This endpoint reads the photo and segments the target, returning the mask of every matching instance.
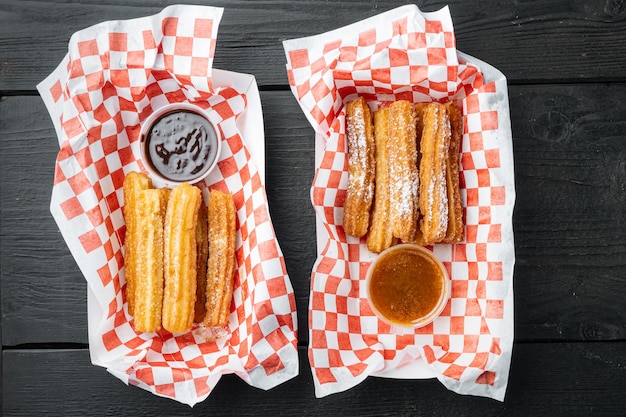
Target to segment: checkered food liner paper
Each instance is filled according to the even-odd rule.
[[[263,123],[258,90],[253,76],[212,69],[218,25],[222,15],[220,7],[172,6],[153,16],[130,20],[105,22],[75,33],[70,40],[68,53],[55,71],[37,86],[50,114],[58,136],[60,149],[57,157],[50,210],[88,284],[88,320],[91,360],[125,382],[190,405],[206,399],[223,374],[234,373],[253,386],[267,390],[298,375],[297,330],[295,298],[269,214],[263,176]],[[199,185],[206,199],[211,188],[232,192],[237,209],[237,266],[234,291],[228,328],[218,332],[195,325],[190,333],[135,333],[126,305],[123,255],[125,228],[123,213],[123,178],[129,171],[145,170],[139,159],[139,124],[154,110],[170,102],[192,102],[206,109],[222,133],[224,141],[217,169]]]
[[[423,13],[415,6],[404,6],[345,27],[315,36],[284,41],[288,76],[292,91],[316,133],[316,173],[310,190],[317,221],[318,257],[313,267],[309,308],[309,359],[318,397],[350,389],[370,375],[398,378],[436,378],[452,391],[503,400],[507,385],[513,339],[513,286],[514,246],[511,220],[515,196],[512,145],[506,79],[498,70],[457,50],[451,17],[447,7],[433,13]],[[374,255],[367,250],[365,240],[347,236],[342,228],[343,206],[348,181],[344,105],[358,96],[365,97],[372,110],[395,100],[404,99],[414,102],[454,101],[462,105],[464,117],[460,182],[466,227],[464,241],[458,244],[437,244],[432,249],[448,270],[452,281],[451,298],[443,312],[431,325],[415,330],[394,329],[377,319],[366,301],[364,283],[366,272]]]

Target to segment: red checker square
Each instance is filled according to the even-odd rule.
[[[464,171],[465,170],[475,170],[476,168],[473,159],[472,153],[470,152],[462,152],[461,157],[461,163]]]
[[[326,116],[323,110],[316,104],[310,112],[313,118],[315,119],[318,124],[322,124],[325,120]]]
[[[168,383],[170,384],[165,384],[155,385],[155,392],[160,395],[162,396],[171,397],[175,397],[175,385],[172,383]]]
[[[136,378],[140,380],[149,386],[153,386],[154,384],[154,378],[152,370],[153,369],[149,367],[145,367],[145,368],[138,369],[135,374]]]
[[[497,355],[501,355],[501,350],[499,342],[500,342],[500,338],[496,337],[494,337],[490,348],[490,352]]]
[[[236,161],[232,156],[228,158],[224,159],[218,163],[218,168],[219,166],[220,171],[225,178],[238,174],[238,167]]]
[[[478,280],[479,276],[478,262],[468,262],[467,266],[468,268],[468,279],[471,280]]]
[[[498,130],[498,113],[494,110],[494,111],[483,112],[480,114],[482,130]]]
[[[191,56],[193,49],[193,37],[176,37],[175,41],[174,54],[178,55],[187,56]]]
[[[317,311],[325,311],[325,293],[314,291],[313,291],[311,295],[311,309]]]
[[[112,279],[112,277],[110,269],[108,265],[104,265],[97,270],[97,273],[101,281],[103,286],[105,287],[111,283]]]
[[[173,381],[176,382],[183,382],[192,379],[192,375],[191,371],[187,368],[172,368],[172,373]]]
[[[103,102],[102,104],[97,107],[94,112],[94,117],[98,122],[103,123],[107,121],[111,118],[111,116],[106,108],[106,107]]]
[[[460,380],[464,371],[466,368],[458,365],[452,364],[443,372],[443,375],[450,378],[457,380]]]
[[[176,35],[178,23],[179,19],[176,17],[167,17],[162,20],[162,31],[164,36],[174,36]]]
[[[451,317],[450,318],[450,334],[464,334],[465,328],[464,323],[465,325],[465,318],[462,316],[453,316]]]
[[[337,331],[338,317],[339,316],[335,313],[331,312],[326,312],[326,320],[324,325],[324,329],[327,330],[333,331]]]
[[[111,69],[110,72],[111,80],[116,87],[126,88],[130,87],[130,79],[129,74],[127,70],[115,70]]]
[[[406,334],[408,335],[398,335],[396,338],[396,350],[401,350],[407,347],[413,345],[414,341],[414,335],[410,335]]]
[[[383,357],[385,361],[389,361],[394,359],[395,358],[397,354],[396,350],[386,349],[384,350],[383,351]]]
[[[485,84],[480,88],[480,92],[487,93],[495,93],[496,91],[496,86],[495,82],[491,82],[486,84]]]
[[[381,68],[379,69],[372,69],[371,72],[373,81],[374,80],[383,83],[387,83],[387,84],[391,82],[391,72],[390,68]]]
[[[144,343],[143,339],[139,337],[135,337],[131,339],[124,343],[125,346],[132,349],[136,349]],[[124,316],[123,310],[122,312],[121,310],[119,315]],[[154,344],[152,347],[154,348]],[[125,319],[124,322],[122,323],[125,323]]]
[[[491,187],[491,194],[490,198],[492,206],[504,205],[506,201],[506,191],[504,186],[493,186],[495,187]]]
[[[145,93],[147,94],[149,98],[152,98],[160,96],[164,94],[163,90],[160,87],[158,83],[154,82],[149,84],[148,84],[145,89]]]
[[[70,220],[84,212],[79,200],[75,196],[63,202],[60,206],[63,212],[68,220]]]
[[[114,327],[118,327],[126,323],[127,323],[127,319],[123,309],[118,309],[115,314],[114,321]],[[125,344],[127,347],[129,344],[128,340]],[[135,347],[137,346],[132,346]]]
[[[114,298],[109,304],[109,309],[107,317],[107,319],[115,315],[118,310],[118,303],[116,298]]]
[[[489,227],[489,231],[487,241],[490,242],[502,242],[501,225],[499,224],[494,224]]]
[[[447,88],[448,84],[445,80],[444,82],[439,82],[429,81],[429,86],[431,90],[439,92],[443,92],[447,91]]]
[[[108,240],[104,242],[103,246],[105,253],[106,259],[109,261],[113,259],[115,254],[111,241],[112,240]],[[117,284],[118,289],[119,287],[119,282],[114,281],[114,285]]]
[[[68,138],[72,138],[79,135],[84,132],[82,125],[78,117],[76,117],[63,121],[62,126]]]
[[[329,276],[326,281],[324,288],[324,292],[331,294],[332,294],[336,293],[339,285],[342,282],[342,278],[331,276]]]
[[[97,55],[99,55],[99,51],[97,41],[98,40],[92,39],[91,40],[81,41],[77,43],[79,54],[82,57]]]
[[[314,187],[313,190],[313,196],[312,200],[314,205],[319,206],[323,205],[324,201],[324,196],[326,192],[325,188],[318,187]]]
[[[116,97],[117,94],[116,85],[112,84],[112,83],[107,81],[102,87],[101,90],[103,98],[103,100],[106,100],[112,97]],[[110,71],[114,71],[116,70],[112,70]],[[126,71],[122,71],[125,72],[126,74]]]
[[[112,213],[120,208],[119,200],[118,202],[117,194],[114,192],[105,197],[107,205]]]
[[[450,339],[448,335],[442,334],[435,334],[433,337],[433,345],[439,347],[443,350],[448,352],[450,344]]]
[[[464,341],[463,352],[476,352],[478,347],[479,337],[478,335],[465,335],[464,337]]]
[[[320,101],[330,93],[330,89],[326,84],[323,79],[318,80],[315,84],[314,84],[311,91],[313,95],[314,99],[316,99],[316,101]]]
[[[453,258],[455,262],[467,262],[466,245],[462,244],[457,244],[453,246],[453,248],[454,253]]]
[[[496,374],[495,372],[489,371],[485,371],[476,379],[476,383],[479,384],[489,385],[493,386],[495,382]]]
[[[267,375],[271,375],[284,369],[285,367],[278,354],[274,353],[264,360],[261,364],[265,371]]]
[[[348,297],[339,295],[336,295],[336,299],[335,300],[337,313],[347,315],[348,313]]]
[[[469,138],[469,147],[471,151],[479,151],[483,149],[483,141],[482,132],[478,131],[480,132],[471,132],[468,134]]]
[[[61,98],[63,90],[60,81],[57,80],[50,89],[49,91],[54,101],[56,102]]]
[[[484,369],[487,364],[488,359],[489,357],[489,353],[487,352],[477,352],[469,366],[475,368]]]
[[[254,211],[254,217],[256,224],[261,224],[270,221],[270,217],[266,206],[258,206]]]
[[[320,384],[332,383],[337,381],[330,369],[326,368],[315,368],[314,371],[317,378]]]
[[[352,62],[356,61],[357,57],[357,47],[353,46],[343,46],[339,48],[339,55],[338,60],[341,62]]]
[[[342,177],[343,177],[343,171],[336,171],[336,170],[330,172],[328,180],[327,187],[335,189],[338,189],[340,185]]]
[[[446,47],[447,48],[453,48],[456,46],[454,34],[451,32],[444,32],[444,44]]]
[[[103,218],[102,213],[99,207],[97,206],[96,206],[86,211],[86,214],[90,221],[94,227],[98,226],[104,222]]]
[[[77,195],[82,193],[86,191],[91,188],[91,184],[88,179],[86,175],[82,171],[77,173],[77,174],[73,176],[68,178],[67,181],[72,189],[73,192]]]
[[[487,166],[487,167],[492,168],[498,168],[501,166],[500,163],[500,153],[498,149],[490,149],[484,151],[485,158]]]
[[[341,39],[337,39],[337,40],[326,43],[323,48],[323,54],[327,54],[328,52],[333,51],[339,48],[340,47],[342,42]]]
[[[428,66],[419,65],[417,66],[412,66],[409,68],[410,72],[410,82],[413,84],[419,83],[428,78]]]
[[[476,257],[477,261],[486,261],[487,255],[487,244],[485,243],[476,243],[475,247]]]
[[[111,351],[121,346],[122,342],[118,336],[115,330],[116,329],[114,329],[107,332],[102,335],[102,339],[104,346],[107,350],[107,351]]]
[[[143,31],[142,32],[142,36],[144,47],[144,49],[155,49],[156,47],[156,42],[155,42],[153,34],[151,30],[145,30]]]
[[[479,220],[479,224],[490,224],[491,222],[491,207],[479,207],[479,215],[478,213]]]
[[[348,316],[348,326],[349,332],[354,334],[354,333],[358,334],[362,332],[361,325],[361,321],[360,316]]]
[[[121,189],[123,185],[123,183],[125,176],[124,172],[122,168],[119,169],[110,173],[113,184],[114,188],[117,189]],[[112,212],[118,208],[119,208],[119,204],[114,207],[116,208],[111,208],[111,212]]]
[[[211,108],[216,111],[221,117],[224,121],[230,118],[235,116],[235,114],[230,106],[227,101],[223,101],[219,103],[218,103]]]
[[[76,79],[84,76],[84,71],[82,65],[82,61],[78,59],[74,60],[70,63],[69,76],[70,79]]]
[[[481,299],[485,299],[486,297],[486,282],[484,281],[477,281],[476,284],[475,293],[477,298]]]
[[[477,225],[466,225],[466,229],[465,236],[466,242],[476,242],[477,239],[478,227]],[[468,206],[475,206],[477,204],[472,204],[470,205],[468,202]],[[476,189],[471,189],[474,190]]]
[[[425,20],[425,32],[430,33],[437,33],[437,34],[444,31],[443,30],[441,22],[436,20]]]
[[[479,97],[476,93],[471,95],[467,96],[465,101],[466,103],[467,114],[479,113],[480,111],[480,106]]]
[[[428,64],[432,66],[447,66],[447,56],[445,48],[428,48],[427,53]]]
[[[210,38],[212,34],[213,24],[213,19],[205,19],[197,18],[194,22],[194,37],[199,38]]]
[[[359,33],[358,45],[361,46],[366,46],[373,45],[376,41],[376,29],[369,29],[371,30],[364,31]]]
[[[447,352],[439,358],[439,362],[444,363],[448,363],[450,364],[457,360],[460,356],[460,353],[456,352]]]
[[[266,283],[270,297],[278,297],[283,295],[287,293],[287,289],[283,277],[274,278],[266,280]]]
[[[408,46],[408,50],[420,49],[426,47],[426,34],[422,32],[414,32],[408,34],[407,39]]]
[[[361,362],[348,366],[354,369],[360,369],[359,373],[363,371],[368,366],[364,363],[375,351],[369,348],[365,348],[363,349],[354,350],[355,357],[356,356],[359,360]],[[358,375],[353,373],[355,376]]]
[[[308,50],[304,49],[289,51],[289,60],[291,64],[292,68],[300,68],[309,66],[310,61],[309,60]]]
[[[468,281],[464,280],[452,280],[451,283],[451,297],[454,298],[466,298],[468,294]]]
[[[500,262],[489,262],[488,265],[487,280],[494,281],[501,281],[503,278],[502,267],[502,263]]]
[[[392,25],[393,29],[393,36],[401,35],[407,33],[408,29],[407,22],[408,22],[408,18],[406,16],[394,21],[393,21]]]
[[[350,336],[348,333],[340,332],[337,335],[338,350],[346,350],[348,351],[353,349],[350,341]]]
[[[115,32],[109,32],[109,49],[112,51],[127,51],[127,33]]]
[[[145,53],[142,49],[138,51],[128,51],[126,58],[126,66],[129,68],[143,68],[145,65]]]
[[[324,274],[330,274],[334,268],[337,262],[337,260],[330,257],[324,257],[320,262],[317,269],[319,273]]]
[[[326,349],[328,345],[327,343],[326,336],[326,332],[322,330],[311,329],[311,345],[313,349]]]
[[[478,184],[478,187],[489,187],[491,182],[490,179],[490,171],[487,169],[477,169],[476,172]]]
[[[389,56],[390,66],[393,67],[405,66],[409,65],[409,59],[408,52],[405,50],[397,49],[393,48],[389,48]]]
[[[503,314],[504,304],[503,300],[487,300],[486,312],[485,316],[486,318],[503,319]]]
[[[430,364],[434,362],[436,359],[433,349],[429,346],[427,345],[425,346],[424,347],[424,353],[426,361]]]
[[[104,78],[102,70],[96,72],[85,75],[85,79],[87,87],[87,90],[91,92],[96,91],[101,89],[104,84]]]

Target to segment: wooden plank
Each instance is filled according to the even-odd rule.
[[[4,393],[2,413],[8,416],[58,415],[86,417],[100,415],[174,415],[181,416],[204,415],[291,415],[324,416],[341,414],[347,416],[414,415],[447,415],[462,416],[489,415],[526,416],[530,415],[611,416],[621,415],[626,406],[626,398],[622,393],[625,382],[626,342],[589,343],[539,343],[519,344],[515,346],[506,398],[503,403],[485,398],[459,395],[447,390],[436,380],[396,380],[371,377],[348,391],[317,399],[314,395],[314,387],[304,347],[300,349],[300,375],[268,391],[250,387],[234,375],[224,375],[209,398],[192,408],[169,399],[160,398],[136,387],[128,387],[101,368],[90,365],[88,350],[8,350],[3,352],[3,377]]]
[[[624,195],[626,148],[626,116],[616,104],[626,95],[626,85],[585,84],[577,86],[513,86],[510,90],[517,190],[514,224],[516,244],[515,295],[517,340],[619,340],[625,338],[626,288],[623,284],[626,261],[626,219]],[[30,343],[87,342],[85,293],[86,285],[48,211],[56,148],[53,128],[39,97],[9,97],[0,103],[0,209],[0,245],[3,343],[8,346]],[[272,218],[296,295],[301,343],[308,341],[307,312],[311,269],[315,254],[315,222],[308,191],[313,177],[313,133],[290,92],[262,92],[267,154],[267,190]],[[28,178],[20,173],[23,168],[29,170]],[[549,120],[568,120],[560,124]]]
[[[509,3],[491,0],[481,2],[478,8],[474,2],[417,2],[424,11],[435,11],[448,3],[454,23],[458,49],[490,63],[505,73],[511,83],[519,83],[572,80],[605,81],[626,79],[626,9],[619,0],[597,2],[560,0]],[[378,2],[364,1],[327,1],[319,0],[303,2],[275,1],[229,1],[221,0],[210,4],[225,7],[225,12],[220,26],[214,67],[255,74],[261,86],[287,85],[283,40],[322,33],[375,15],[407,3],[403,1]],[[0,91],[30,91],[57,66],[66,53],[69,39],[74,32],[106,20],[128,19],[157,13],[165,6],[176,2],[161,0],[156,1],[88,0],[89,1],[55,3],[44,1],[2,1],[0,7]],[[194,0],[186,3],[206,4],[205,1]]]

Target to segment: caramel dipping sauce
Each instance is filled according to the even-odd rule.
[[[217,162],[219,154],[221,141],[215,128],[202,108],[186,103],[177,103],[160,108],[147,118],[142,127],[140,135],[142,157],[147,170],[155,177],[168,185],[176,185],[186,181],[192,183],[202,180],[213,168]]]
[[[412,244],[400,244],[389,248],[381,253],[371,265],[367,273],[366,283],[368,300],[374,312],[384,321],[390,324],[405,327],[421,327],[431,322],[439,315],[447,303],[450,292],[450,283],[446,269],[433,253],[421,246]]]

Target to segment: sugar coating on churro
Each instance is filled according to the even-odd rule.
[[[417,144],[417,115],[414,106],[406,100],[401,100],[393,103],[389,106],[389,136],[388,147],[391,203],[390,210],[390,217],[394,236],[404,241],[411,241],[414,237],[418,228],[419,212],[418,200],[420,188],[419,187],[420,181],[417,163],[418,159]]]
[[[348,149],[348,186],[344,204],[343,227],[346,233],[352,236],[361,237],[367,233],[370,221],[370,213],[373,201],[374,193],[375,165],[375,146],[371,112],[364,98],[360,97],[346,104],[346,130]]]
[[[200,189],[194,186],[185,183],[176,187],[170,192],[165,219],[164,234],[165,234],[164,295],[162,318],[163,328],[174,333],[189,331],[193,324],[196,295],[196,263],[197,259],[196,244],[196,232],[198,212],[202,197]]]

